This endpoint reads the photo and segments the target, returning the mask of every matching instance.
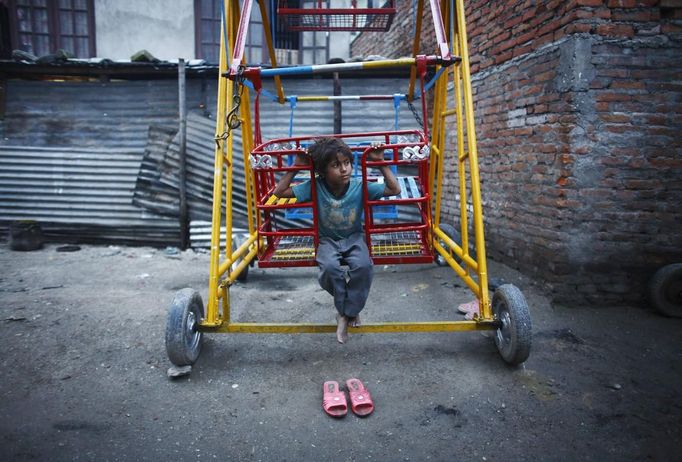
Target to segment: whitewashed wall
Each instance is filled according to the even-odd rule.
[[[194,0],[95,0],[96,45],[98,57],[116,60],[129,60],[133,54],[143,49],[148,51],[157,58],[163,60],[173,60],[178,58],[195,59],[195,37]],[[349,55],[351,34],[347,32],[330,32],[330,57],[347,59]],[[339,8],[350,7],[350,0],[333,0],[331,6]]]
[[[194,0],[95,0],[96,45],[98,56],[115,60],[129,60],[132,54],[144,49],[161,60],[170,60],[178,58],[190,59],[195,57]]]

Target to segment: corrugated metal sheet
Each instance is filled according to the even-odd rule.
[[[179,212],[179,198],[176,191],[167,187],[159,181],[166,168],[165,161],[167,151],[177,132],[177,128],[153,125],[149,129],[147,143],[141,163],[135,186],[132,202],[136,205],[163,215],[178,216]]]
[[[165,215],[179,216],[179,142],[176,130],[166,127],[150,127],[148,147],[145,152],[137,181],[133,203]],[[189,113],[187,120],[187,189],[190,218],[194,220],[211,220],[212,207],[214,150],[215,144],[214,140],[215,126],[212,120],[195,113]],[[233,165],[235,204],[245,204],[244,168],[242,158],[237,158]],[[241,156],[242,147],[239,139],[235,139],[236,149]],[[246,216],[244,207],[237,207],[237,213]]]
[[[147,139],[147,130],[150,125],[177,125],[177,82],[173,80],[131,81],[105,83],[83,82],[54,82],[9,80],[7,84],[7,98],[3,128],[4,144],[40,146],[100,146],[137,149],[141,152]],[[192,94],[188,94],[188,101],[192,101]]]
[[[171,211],[175,206],[174,194],[177,189],[177,141],[168,144],[168,139],[177,126],[177,82],[173,79],[164,80],[97,82],[7,81],[5,117],[0,123],[0,181],[0,231],[5,231],[10,220],[31,218],[40,220],[49,236],[65,239],[70,233],[82,235],[82,241],[139,243],[144,244],[174,244],[178,242],[178,223]],[[204,79],[189,79],[186,87],[189,113],[187,128],[188,177],[188,195],[192,221],[210,221],[215,121],[204,114],[215,109],[216,79],[208,77]],[[393,102],[353,102],[343,102],[343,128],[345,133],[392,129],[394,117]],[[294,135],[331,133],[333,129],[333,104],[324,102],[300,103],[295,112]],[[133,205],[133,194],[139,173],[150,175],[155,165],[142,165],[146,148],[150,161],[163,159],[166,164],[156,179],[166,187],[157,192],[165,194],[163,203],[147,209],[142,196]],[[261,106],[261,126],[264,138],[279,137],[288,135],[290,109],[262,97]],[[406,79],[341,79],[343,95],[403,92],[408,88]],[[285,79],[285,90],[288,95],[332,94],[332,79]],[[236,226],[240,225],[240,216],[245,216],[244,203],[243,165],[235,161],[235,184],[233,198]],[[400,112],[401,128],[417,128],[417,123],[404,102]],[[150,126],[166,126],[165,139],[150,137]],[[235,135],[235,160],[242,159],[241,138]]]
[[[342,128],[344,133],[386,130],[392,130],[394,126],[394,110],[392,101],[342,101]],[[293,136],[300,136],[311,134],[329,134],[333,132],[333,102],[298,102],[295,111]],[[404,79],[362,79],[341,77],[342,95],[390,94],[407,92],[408,81]],[[264,138],[288,136],[290,109],[289,104],[281,105],[263,97],[261,105],[261,127]],[[333,79],[313,79],[285,80],[283,84],[286,95],[333,95]],[[400,128],[405,129],[419,128],[405,101],[400,106],[399,118]],[[274,89],[269,81],[264,84],[267,90],[274,93]]]
[[[131,199],[141,160],[141,154],[127,149],[101,148],[59,148],[8,146],[0,146],[0,220],[6,224],[12,220],[29,219],[40,221],[47,236],[68,236],[69,232],[82,235],[84,241],[107,242],[164,243],[177,240],[177,221],[153,213],[133,205]]]
[[[192,247],[207,246],[210,239],[210,223],[212,216],[214,141],[215,125],[213,120],[196,113],[189,113],[187,121],[187,194],[189,212],[191,221],[190,234]],[[133,202],[137,205],[162,214],[175,217],[179,216],[179,145],[178,138],[169,128],[157,127],[150,127],[150,138],[146,149],[137,181]],[[242,230],[247,228],[243,152],[240,136],[235,136],[234,143],[232,204],[233,208],[233,228]],[[298,223],[280,218],[280,222],[286,226],[296,226]],[[209,222],[208,231],[201,223]],[[223,217],[226,210],[223,206]]]

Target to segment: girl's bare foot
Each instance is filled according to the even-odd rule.
[[[348,337],[348,332],[347,334],[348,326],[348,318],[339,314],[338,313],[336,317],[337,321],[337,329],[336,333],[337,335],[337,339],[339,343],[343,344],[347,341]]]
[[[360,316],[358,315],[354,316],[356,317],[349,317],[348,319],[348,323],[349,327],[351,327],[356,328],[361,326]]]

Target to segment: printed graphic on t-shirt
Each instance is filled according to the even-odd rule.
[[[324,185],[324,181],[319,178],[316,182],[318,221],[318,229],[320,237],[329,237],[336,240],[348,237],[352,234],[362,231],[363,195],[361,180],[353,178],[345,194],[339,198],[335,197]],[[310,180],[292,187],[294,194],[299,202],[305,202],[311,200]],[[375,200],[383,196],[384,185],[372,182],[367,184],[370,199]]]

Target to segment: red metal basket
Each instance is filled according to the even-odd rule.
[[[319,1],[307,3],[315,5],[314,7],[308,6],[304,3],[303,7],[289,8],[286,0],[279,0],[277,12],[278,17],[284,22],[289,30],[296,31],[387,31],[391,25],[396,12],[395,0],[386,0],[381,8],[355,8],[356,2],[352,2],[353,8],[329,8],[322,5],[328,2]]]

